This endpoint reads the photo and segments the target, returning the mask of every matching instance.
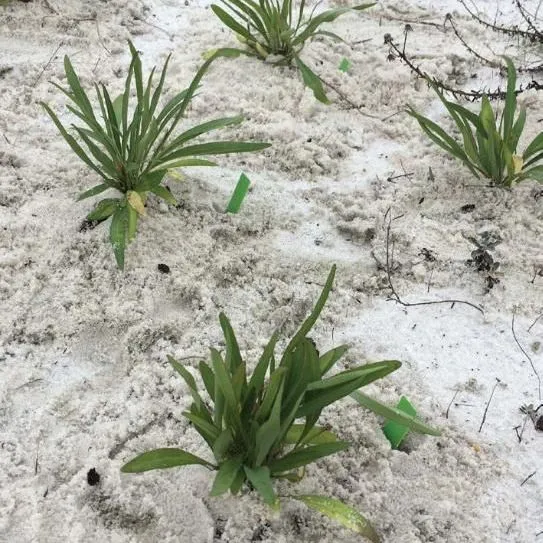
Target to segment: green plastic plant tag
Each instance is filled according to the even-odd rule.
[[[350,61],[346,58],[343,58],[339,65],[339,70],[343,72],[347,72],[350,69],[351,65]]]
[[[242,173],[240,177],[230,200],[226,209],[226,212],[232,213],[236,213],[238,212],[247,192],[250,185],[250,181],[246,175]]]
[[[388,421],[382,428],[384,434],[391,444],[393,449],[398,449],[405,438],[409,431],[409,428],[393,421]],[[405,396],[402,396],[397,405],[397,409],[411,416],[416,417],[416,410]]]

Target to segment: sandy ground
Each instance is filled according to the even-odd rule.
[[[485,55],[509,54],[520,64],[541,60],[541,50],[481,29],[457,2],[387,1],[362,14],[350,14],[330,25],[348,44],[315,41],[304,50],[306,61],[362,110],[355,110],[330,90],[333,105],[318,104],[294,72],[245,58],[217,63],[205,78],[187,124],[242,112],[247,121],[221,135],[272,142],[266,152],[220,158],[218,169],[186,169],[184,182],[167,181],[180,203],[176,208],[149,200],[148,214],[127,254],[126,273],[117,272],[104,225],[86,232],[79,228],[93,202],[75,202],[76,194],[96,184],[96,177],[71,153],[38,103],[44,99],[67,120],[63,96],[49,83],[63,81],[62,57],[68,54],[87,88],[96,80],[120,93],[128,60],[126,40],[132,38],[141,52],[146,72],[173,53],[167,88],[168,96],[187,85],[207,49],[236,43],[202,0],[35,1],[30,3],[14,2],[0,10],[0,542],[45,542],[349,542],[361,539],[295,503],[285,502],[280,515],[270,512],[254,495],[209,499],[210,475],[197,467],[121,476],[119,466],[139,452],[161,446],[179,446],[206,456],[205,446],[180,414],[191,403],[188,391],[166,362],[166,356],[206,357],[208,347],[222,345],[217,313],[224,309],[233,323],[248,359],[253,360],[276,327],[290,334],[316,298],[332,262],[338,265],[336,286],[314,336],[322,349],[347,342],[352,345],[345,363],[392,358],[404,361],[402,369],[367,390],[390,404],[405,393],[425,419],[443,430],[442,438],[410,436],[403,451],[392,450],[380,430],[381,420],[345,399],[322,416],[353,444],[350,450],[313,464],[302,482],[288,491],[328,494],[345,500],[364,512],[387,543],[442,542],[543,542],[543,436],[519,410],[520,405],[542,403],[536,372],[543,373],[543,319],[535,322],[543,307],[543,201],[540,185],[529,181],[510,191],[488,188],[426,141],[413,119],[401,112],[407,102],[440,120],[444,116],[432,93],[397,60],[388,62],[385,32],[402,42],[404,23],[411,23],[407,49],[427,71],[465,89],[503,84],[496,72],[479,64],[441,23],[450,11],[468,41]],[[502,240],[491,253],[500,268],[491,275],[500,281],[488,289],[488,275],[465,264],[475,247],[466,237],[482,239],[486,231]],[[387,225],[390,217],[394,248],[393,285],[404,303],[458,298],[483,309],[460,303],[406,307],[388,299],[390,290],[385,270]],[[518,98],[528,109],[527,138],[543,130],[541,95],[531,90]],[[242,170],[254,184],[238,216],[222,212]],[[480,1],[478,5],[491,19],[514,24],[520,22],[512,2]],[[87,472],[94,467],[101,477],[97,486],[87,485]],[[344,56],[353,64],[347,74],[337,69]],[[158,272],[160,262],[170,266],[170,275]]]

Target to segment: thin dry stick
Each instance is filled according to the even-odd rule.
[[[484,315],[484,312],[482,308],[470,302],[462,300],[454,299],[439,300],[418,302],[409,303],[402,300],[396,290],[392,281],[391,272],[393,264],[393,258],[394,244],[390,245],[391,229],[391,223],[392,219],[390,215],[390,208],[386,212],[385,217],[389,214],[389,219],[386,231],[386,238],[385,242],[386,248],[386,263],[385,268],[388,283],[391,293],[387,300],[393,300],[405,307],[421,306],[437,304],[452,304],[452,306],[457,303],[467,305],[475,309]]]
[[[534,471],[528,475],[521,483],[520,485],[521,487],[536,474],[537,471]]]
[[[502,66],[501,64],[495,61],[492,61],[484,57],[472,48],[465,40],[459,32],[455,25],[451,14],[446,14],[446,22],[449,22],[454,33],[458,39],[467,50],[473,55],[484,63],[494,68],[501,68]]]
[[[543,317],[543,313],[541,313],[534,321],[527,330],[529,332],[530,332],[534,325]]]
[[[385,34],[384,40],[402,61],[417,75],[428,82],[428,84],[432,83],[442,90],[451,93],[455,98],[460,97],[473,101],[480,99],[485,96],[490,100],[505,99],[506,93],[500,89],[493,91],[489,91],[484,89],[477,91],[465,91],[461,89],[456,89],[446,84],[442,81],[432,76],[423,70],[412,61],[405,53],[405,39],[403,50],[394,42],[390,34]],[[515,90],[515,94],[517,95],[527,90],[543,90],[543,85],[533,80],[525,86]],[[389,56],[392,60],[396,57],[391,52]]]
[[[65,42],[61,41],[53,53],[48,61],[42,69],[35,80],[31,86],[35,87],[41,78],[46,69],[49,67],[55,57],[57,53],[63,45],[64,43]]]
[[[489,400],[488,400],[484,411],[482,420],[478,431],[480,433],[486,420],[487,415],[489,407],[495,391],[498,385],[501,381],[497,378],[496,379],[496,383],[495,383],[490,396]]]
[[[445,414],[445,418],[448,419],[449,417],[449,415],[450,409],[455,399],[459,392],[459,390],[456,390],[453,396],[453,397],[449,403]]]
[[[522,5],[519,0],[516,0],[516,4],[520,14],[527,24],[530,29],[541,42],[543,42],[543,34],[534,24],[529,14]]]
[[[319,76],[319,78],[325,85],[331,89],[345,102],[354,109],[364,116],[370,118],[381,120],[382,119],[378,116],[363,112],[361,109],[364,105],[359,105],[355,103],[334,85],[323,79]]]
[[[536,41],[536,36],[533,35],[533,33],[522,30],[517,27],[505,27],[490,23],[482,19],[469,8],[467,6],[464,0],[459,0],[460,2],[473,19],[478,22],[482,25],[495,31],[503,33],[512,37],[522,37],[530,40],[531,41]]]
[[[514,328],[515,314],[513,313],[511,328],[514,340],[521,351],[528,360],[537,379],[538,383],[538,397],[540,402],[542,398],[541,393],[541,380],[538,372],[537,371],[531,358],[527,353],[518,340]]]

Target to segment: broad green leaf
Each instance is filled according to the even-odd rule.
[[[119,205],[120,199],[115,199],[109,198],[100,201],[95,207],[87,216],[87,220],[92,221],[102,221],[110,217],[115,211]]]
[[[228,491],[238,475],[238,473],[242,468],[243,457],[237,456],[227,460],[220,465],[219,469],[214,481],[210,494],[212,496],[218,496]]]
[[[233,442],[233,438],[231,429],[225,428],[220,434],[214,442],[212,446],[213,453],[217,461],[221,461],[228,456],[227,454]]]
[[[311,89],[316,99],[325,104],[330,104],[331,102],[327,97],[323,87],[322,82],[319,76],[314,73],[306,64],[302,62],[300,58],[297,55],[295,58],[295,62],[302,75],[303,80],[305,85]]]
[[[251,468],[247,466],[244,466],[244,470],[247,477],[255,489],[261,496],[263,498],[264,502],[271,506],[275,507],[279,504],[271,481],[270,470],[266,467]]]
[[[193,423],[194,427],[198,432],[201,435],[211,448],[220,435],[220,430],[214,423],[199,415],[193,412],[183,412],[183,416]]]
[[[136,457],[124,465],[120,470],[125,473],[134,473],[157,469],[162,469],[187,465],[201,465],[211,469],[216,469],[216,466],[209,462],[184,450],[176,448],[162,448],[146,452]]]
[[[324,376],[342,357],[348,349],[348,345],[343,345],[332,349],[321,356],[319,360],[320,364],[320,368],[321,376]]]
[[[543,131],[534,138],[525,150],[523,154],[523,157],[525,161],[535,154],[539,152],[543,151]]]
[[[329,443],[338,441],[337,437],[330,431],[323,427],[316,426],[304,437],[304,443],[316,445],[318,444]],[[284,442],[288,444],[294,444],[300,441],[305,428],[305,424],[293,424],[289,429],[285,435]]]
[[[522,173],[524,177],[529,179],[533,179],[541,183],[543,183],[543,165],[541,165],[527,170]]]
[[[268,384],[266,388],[259,408],[254,416],[255,420],[263,422],[269,418],[271,410],[275,401],[276,397],[280,390],[282,390],[281,385],[286,373],[286,368],[277,368],[271,376]]]
[[[328,497],[316,495],[289,495],[288,497],[302,502],[310,508],[341,524],[345,527],[367,538],[373,543],[380,543],[381,540],[372,526],[364,516],[352,507],[336,499]]]
[[[152,188],[151,187],[150,192],[151,192],[168,203],[172,205],[176,205],[177,201],[169,190],[162,186],[156,186]]]
[[[271,462],[269,467],[273,475],[290,471],[313,462],[321,458],[338,452],[347,449],[351,444],[344,441],[331,442],[308,446],[304,448],[293,450],[282,457]]]
[[[417,418],[408,415],[395,407],[385,405],[358,391],[353,392],[350,396],[360,404],[376,414],[383,417],[388,420],[396,422],[405,426],[411,430],[419,433],[437,436],[442,435],[439,431],[425,424]]]

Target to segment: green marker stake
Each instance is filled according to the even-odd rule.
[[[339,65],[339,70],[343,72],[347,72],[350,69],[351,65],[350,61],[346,58],[343,58]]]
[[[408,427],[392,421],[388,421],[382,428],[384,434],[391,444],[393,449],[398,449],[405,438],[409,431]],[[416,411],[405,396],[402,396],[397,405],[397,409],[413,417],[416,417]]]
[[[226,212],[233,213],[238,213],[250,185],[250,181],[246,175],[243,172],[240,177],[233,193],[226,209]]]

